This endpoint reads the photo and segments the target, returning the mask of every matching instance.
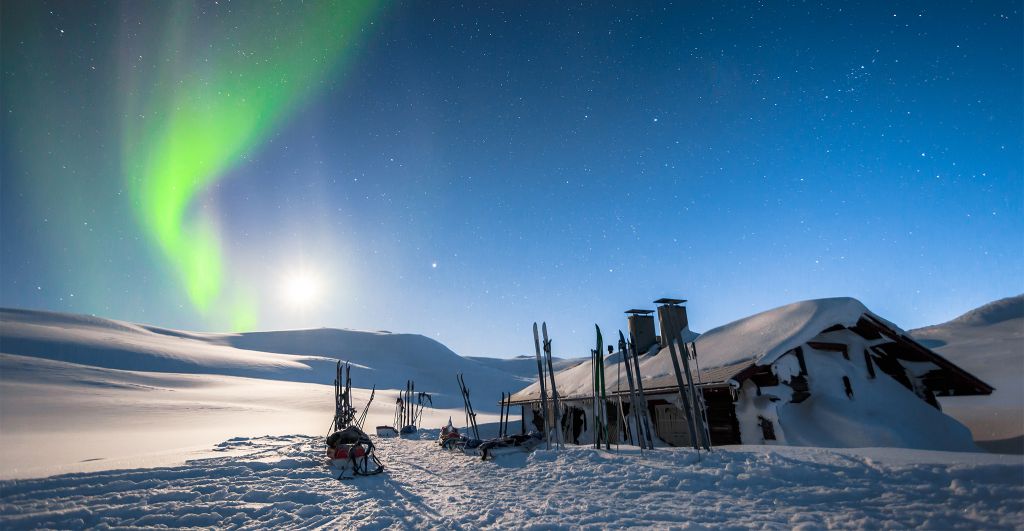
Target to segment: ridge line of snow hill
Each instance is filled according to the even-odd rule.
[[[526,384],[537,381],[537,368],[535,355],[523,356],[508,358],[497,358],[477,356],[466,356],[471,360],[514,375]],[[552,362],[556,373],[583,363],[586,358],[569,358],[553,357]],[[516,389],[512,392],[520,390]]]
[[[979,326],[994,325],[1015,319],[1024,319],[1024,293],[994,301],[968,311],[946,322],[919,328],[912,331],[912,333],[925,332],[937,328],[960,326]]]
[[[516,391],[522,384],[515,376],[457,354],[436,340],[417,334],[359,331],[328,328],[231,334],[189,332],[81,315],[20,309],[0,309],[0,352],[119,370],[192,374],[211,374],[309,383],[332,384],[336,359],[352,362],[354,383],[359,388],[403,389],[407,379],[416,380],[418,390],[452,396],[458,394],[454,374],[463,371],[472,390]],[[479,407],[488,408],[491,402],[488,397]]]

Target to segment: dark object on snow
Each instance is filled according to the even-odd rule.
[[[774,426],[772,421],[763,417],[764,416],[758,416],[758,421],[759,425],[762,430],[762,436],[765,441],[770,440],[777,440],[774,432]]]
[[[392,426],[376,426],[376,432],[378,437],[382,437],[389,438],[398,436],[398,431]]]
[[[350,426],[342,430],[334,432],[326,438],[327,450],[327,456],[332,466],[341,472],[338,479],[344,479],[356,476],[366,476],[378,474],[384,471],[384,467],[375,454],[375,448],[369,437],[361,430],[355,426]],[[351,473],[351,476],[346,477],[346,473]]]
[[[450,417],[447,425],[441,429],[438,440],[438,445],[447,450],[452,450],[462,445],[466,438],[454,427]]]
[[[540,433],[535,432],[525,435],[515,435],[481,442],[476,448],[476,452],[480,454],[482,459],[494,458],[495,456],[521,452],[526,453],[532,452],[535,449],[543,442],[543,438]]]
[[[854,393],[852,387],[851,382],[848,376],[843,376],[842,378],[846,395],[850,399],[852,399]]]
[[[532,419],[532,423],[536,431],[543,433],[545,421],[542,412],[537,409],[532,410],[533,415]]]
[[[336,366],[335,391],[335,412],[330,431],[325,440],[327,446],[326,453],[331,465],[340,471],[339,479],[348,479],[357,475],[364,476],[377,474],[383,472],[384,467],[374,454],[374,445],[361,428],[375,392],[375,387],[358,421],[358,425],[354,424],[356,411],[352,404],[352,385],[350,364],[338,361]]]
[[[585,411],[581,408],[572,406],[568,408],[566,413],[562,418],[562,426],[564,432],[571,432],[572,436],[573,444],[579,444],[579,437],[583,431],[587,430],[587,424]]]

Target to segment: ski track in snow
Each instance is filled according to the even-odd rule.
[[[277,528],[344,528],[348,529],[431,528],[742,528],[1020,528],[1024,523],[1024,464],[1012,458],[976,463],[882,459],[850,452],[802,448],[771,449],[734,447],[702,455],[700,462],[690,449],[666,448],[641,456],[635,448],[609,452],[571,446],[562,451],[538,451],[531,455],[505,455],[492,462],[439,450],[427,430],[419,440],[377,439],[378,454],[388,469],[382,475],[341,482],[331,477],[322,457],[322,438],[298,435],[232,439],[217,446],[226,456],[193,461],[179,467],[104,471],[0,482],[0,528],[158,527]]]

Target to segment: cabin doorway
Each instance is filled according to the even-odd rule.
[[[687,425],[686,418],[682,410],[671,404],[654,405],[655,421],[658,436],[665,442],[672,446],[682,447],[691,446],[691,440]]]

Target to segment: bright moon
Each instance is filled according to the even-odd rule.
[[[297,308],[306,308],[317,302],[321,291],[321,283],[315,274],[309,271],[293,271],[285,277],[282,289],[283,299],[291,306]]]

